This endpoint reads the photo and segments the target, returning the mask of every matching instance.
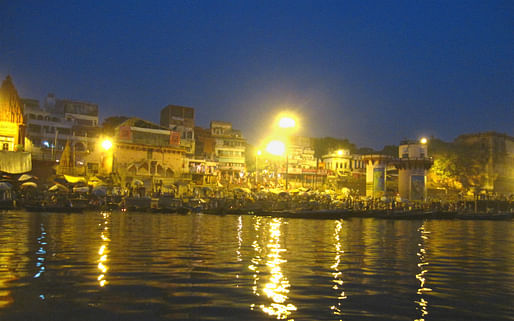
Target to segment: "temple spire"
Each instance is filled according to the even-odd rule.
[[[18,93],[13,83],[11,75],[7,75],[0,88],[0,121],[4,121],[17,124],[19,125],[23,124],[23,112]]]

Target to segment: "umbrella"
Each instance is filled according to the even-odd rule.
[[[67,184],[67,182],[64,177],[56,177],[53,179],[55,183],[63,185],[63,184]]]
[[[58,191],[69,192],[69,189],[65,186],[61,184],[57,183],[56,184],[50,187],[49,190],[50,191]]]
[[[29,187],[37,188],[39,186],[34,182],[25,182],[20,185],[22,188]]]
[[[240,192],[244,193],[251,194],[251,190],[247,188],[236,188],[232,191],[236,192]]]
[[[82,187],[75,186],[77,187],[73,187],[73,192],[81,193],[85,193],[89,192],[89,187],[85,186],[80,186]]]
[[[132,182],[133,185],[142,186],[144,185],[144,182],[138,179],[133,179]]]
[[[104,182],[99,178],[95,176],[88,178],[88,184],[93,186],[94,187],[95,187],[101,184],[104,184]]]
[[[18,181],[26,181],[31,179],[34,178],[32,175],[26,174],[21,175],[18,179]]]
[[[0,190],[10,190],[12,189],[12,185],[10,183],[4,182],[0,182]]]
[[[94,195],[102,197],[106,195],[107,193],[107,187],[103,185],[102,185],[94,188],[92,192]]]
[[[69,183],[77,183],[81,182],[85,183],[86,181],[85,177],[78,176],[64,175],[65,180]]]

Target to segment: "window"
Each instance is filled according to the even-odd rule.
[[[6,151],[9,150],[9,144],[7,143],[3,143],[2,146],[2,150]]]
[[[33,124],[29,124],[28,127],[28,131],[32,133],[40,133],[41,131],[41,126]]]
[[[147,159],[150,160],[152,159],[153,155],[153,151],[154,150],[151,149],[147,150]]]

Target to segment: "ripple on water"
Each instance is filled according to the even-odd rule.
[[[257,320],[282,318],[302,320],[512,320],[514,296],[513,222],[391,221],[367,219],[338,220],[291,220],[244,216],[170,215],[135,213],[38,214],[13,211],[0,215],[0,320]]]

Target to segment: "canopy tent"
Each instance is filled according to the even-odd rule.
[[[234,191],[232,192],[239,193],[251,194],[253,192],[250,189],[246,188],[239,187],[232,190]]]
[[[132,185],[137,186],[144,186],[144,182],[138,179],[133,179],[131,183]]]
[[[6,182],[0,182],[0,190],[10,190],[12,189],[12,185],[10,183]]]
[[[102,186],[98,186],[94,188],[93,189],[92,193],[97,196],[100,197],[106,196],[107,192],[107,186],[103,185]]]
[[[25,182],[21,184],[20,187],[23,188],[31,187],[36,188],[38,187],[37,183],[33,182]]]
[[[22,174],[18,179],[18,181],[23,182],[27,181],[33,178],[35,178],[34,176],[27,174]]]
[[[89,191],[89,187],[85,186],[79,186],[81,187],[76,186],[78,187],[73,187],[73,192],[78,193],[88,193]]]
[[[102,180],[99,178],[95,176],[91,177],[90,177],[87,183],[89,184],[87,185],[92,185],[94,187],[102,185],[106,185],[106,183]]]
[[[57,183],[56,184],[50,187],[49,190],[50,191],[56,191],[69,192],[69,189],[65,186],[61,184]]]
[[[65,180],[69,183],[75,184],[80,182],[85,183],[86,181],[85,177],[75,176],[68,175],[64,175]]]

